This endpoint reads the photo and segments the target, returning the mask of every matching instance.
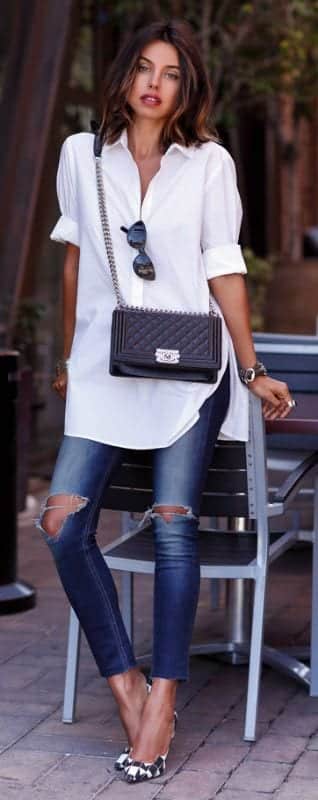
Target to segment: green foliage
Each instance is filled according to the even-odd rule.
[[[265,322],[264,318],[268,287],[272,279],[273,273],[273,260],[269,260],[258,257],[250,248],[244,248],[243,253],[248,270],[247,281],[248,290],[251,309],[251,314],[252,330],[257,331],[264,330],[264,326]]]
[[[159,2],[146,3],[142,0],[120,0],[113,6],[112,19],[123,37],[141,25],[155,19],[176,17],[188,20],[194,27],[214,85],[216,122],[230,123],[235,110],[243,104],[255,103],[280,92],[287,92],[295,98],[297,115],[309,113],[311,101],[317,95],[318,79],[318,0],[254,0],[250,3],[239,0],[179,0],[163,0]]]

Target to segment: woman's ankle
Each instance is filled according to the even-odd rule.
[[[146,689],[146,681],[145,677],[138,667],[136,667],[119,674],[111,676],[107,681],[116,700],[124,703],[125,698],[129,698],[133,692],[134,694],[138,688],[138,687]]]
[[[170,707],[174,710],[175,706],[178,681],[176,680],[160,678],[154,678],[152,684],[152,699],[155,700],[159,703],[165,704]]]
[[[146,681],[144,675],[136,668],[112,677],[108,681],[115,700],[117,704],[120,718],[126,734],[129,746],[132,747],[136,739],[140,725],[143,710],[147,695]]]

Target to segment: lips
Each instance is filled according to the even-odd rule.
[[[153,106],[161,104],[161,100],[159,96],[154,95],[150,94],[146,94],[142,96],[141,95],[141,99],[145,104]]]

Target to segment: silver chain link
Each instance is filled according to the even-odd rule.
[[[106,204],[106,198],[104,186],[102,166],[102,156],[95,156],[96,174],[98,202],[102,229],[105,246],[109,264],[113,286],[118,306],[127,308],[136,311],[150,311],[154,313],[181,313],[190,316],[207,316],[206,312],[182,311],[175,311],[167,309],[148,308],[137,306],[128,305],[124,300],[120,290],[118,277],[111,236],[108,216]],[[209,295],[209,308],[211,314],[216,315],[212,302],[211,295]]]
[[[109,263],[114,290],[116,295],[117,303],[120,306],[126,305],[121,294],[118,278],[109,223],[106,205],[102,168],[102,160],[100,156],[95,157],[98,202],[104,241]]]

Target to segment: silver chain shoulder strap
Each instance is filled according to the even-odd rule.
[[[104,241],[109,263],[112,281],[118,306],[125,306],[126,304],[121,294],[117,272],[109,223],[106,205],[106,201],[104,187],[101,156],[95,156],[96,174],[97,186],[98,202]]]
[[[118,277],[109,222],[106,204],[106,199],[104,187],[102,164],[102,159],[101,155],[95,155],[96,176],[98,201],[103,236],[109,264],[113,286],[118,306],[123,307],[130,307],[124,300],[120,290]],[[183,314],[195,316],[205,316],[204,312],[200,312],[184,311]],[[211,294],[209,294],[209,308],[210,314],[216,315],[213,305]],[[146,309],[153,312],[160,311],[165,311],[165,309]]]

